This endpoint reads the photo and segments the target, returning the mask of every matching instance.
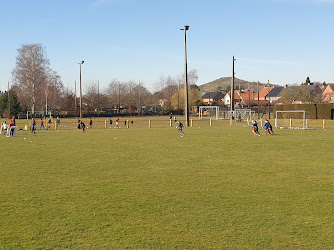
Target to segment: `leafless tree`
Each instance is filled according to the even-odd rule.
[[[12,73],[13,81],[16,86],[18,86],[17,90],[17,94],[23,109],[27,110],[31,109],[33,113],[38,109],[44,110],[47,98],[51,100],[50,105],[54,109],[56,109],[56,101],[61,95],[63,86],[59,75],[49,67],[49,61],[43,46],[40,44],[27,44],[18,49],[18,55],[16,59],[16,65]]]

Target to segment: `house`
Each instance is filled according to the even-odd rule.
[[[217,100],[220,101],[224,98],[224,94],[221,92],[206,92],[202,97],[202,99],[203,103],[210,104],[214,103],[212,102],[217,102]]]
[[[252,103],[254,103],[255,96],[257,96],[254,91],[246,90],[235,90],[234,93],[235,97],[234,95],[235,106],[237,106],[241,107],[246,105],[247,106]],[[225,95],[223,100],[225,105],[230,105],[231,96],[231,92],[230,92]]]
[[[159,99],[159,104],[157,104],[161,107],[163,107],[166,102],[167,104],[168,100],[166,99]]]
[[[281,96],[280,95],[282,91],[285,88],[283,87],[274,87],[270,92],[270,93],[266,95],[265,98],[267,100],[269,96],[268,95],[270,94],[270,103],[275,102],[279,100]]]
[[[263,87],[259,93],[259,100],[268,100],[268,98],[269,92],[270,92],[276,87]],[[257,97],[256,95],[256,99],[257,101]]]
[[[223,101],[225,105],[229,106],[231,102],[231,91],[229,92],[224,96]],[[241,102],[240,95],[239,93],[238,95],[239,90],[235,90],[234,93],[234,103],[235,101],[234,105],[236,105],[236,104]]]
[[[324,90],[322,94],[322,102],[325,102],[334,103],[334,84],[328,84]]]

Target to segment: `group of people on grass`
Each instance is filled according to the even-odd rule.
[[[45,129],[47,130],[51,128],[51,124],[52,122],[51,118],[48,119],[48,123],[47,127],[44,126],[44,122],[42,118],[41,117],[40,124],[40,130],[42,129],[46,130]],[[60,120],[59,117],[57,117],[57,124],[59,124],[60,124]],[[36,124],[36,122],[34,118],[32,118],[32,124],[34,120],[35,122],[35,126]],[[59,119],[59,123],[58,123],[58,119]]]
[[[5,121],[2,123],[1,124],[0,134],[8,135],[7,134],[8,132],[10,136],[13,136],[14,134],[14,128],[16,125],[15,117],[13,116],[10,123],[8,125],[6,121]]]
[[[268,119],[266,119],[264,124],[263,127],[265,130],[265,135],[274,135],[273,129],[271,124]],[[253,120],[252,123],[252,130],[254,135],[256,135],[260,136],[260,134],[258,128],[258,122],[255,120]]]

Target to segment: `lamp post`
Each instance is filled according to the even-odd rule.
[[[8,114],[9,112],[8,116],[9,120],[11,118],[11,114],[10,99],[10,84],[8,80]]]
[[[77,95],[76,84],[76,80],[75,83],[75,99],[74,97],[75,101],[74,99],[75,103],[75,117],[77,117]]]
[[[80,66],[80,118],[82,118],[82,86],[81,71],[81,65],[84,64],[84,61],[80,61],[82,62],[78,63]]]
[[[269,120],[270,118],[270,82],[268,79],[268,106]]]
[[[232,67],[232,71],[231,92],[231,98],[230,109],[232,118],[233,120],[233,112],[235,107],[234,106],[235,95],[234,90],[234,78],[235,74],[234,69],[234,63],[236,59],[235,59],[233,55]]]
[[[189,30],[189,26],[184,26],[184,29],[180,29],[180,30],[184,30],[184,53],[185,71],[185,108],[184,110],[185,114],[186,126],[189,126],[189,109],[188,105],[189,101],[188,98],[188,85],[187,68],[187,57],[186,40],[186,31]]]

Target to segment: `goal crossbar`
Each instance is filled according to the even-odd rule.
[[[219,106],[200,106],[199,109],[199,119],[202,119],[203,117],[203,109],[215,109],[216,111],[216,120],[220,119],[219,118]]]
[[[277,119],[279,118],[277,118],[279,113],[302,113],[303,115],[303,129],[305,129],[305,119],[306,115],[304,114],[306,114],[305,110],[290,110],[286,111],[276,111],[275,122],[275,126],[277,130],[278,125],[277,124]],[[290,126],[291,128],[291,124],[290,122]]]

